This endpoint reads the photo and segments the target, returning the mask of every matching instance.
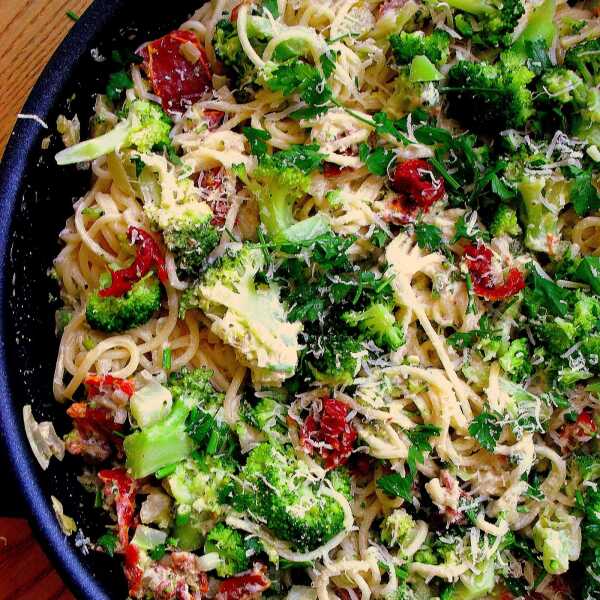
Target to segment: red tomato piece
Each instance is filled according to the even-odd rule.
[[[326,178],[334,178],[353,170],[352,167],[342,167],[334,163],[328,162],[323,163],[323,173]]]
[[[130,397],[135,393],[135,384],[133,381],[115,377],[111,375],[97,375],[89,374],[84,381],[87,391],[88,398],[89,397],[105,393],[109,393],[116,389],[120,390]]]
[[[140,590],[142,580],[143,572],[139,565],[139,549],[133,544],[128,544],[125,549],[124,566],[124,572],[128,583],[129,593],[130,597],[135,598]]]
[[[206,92],[212,89],[212,74],[204,48],[192,32],[183,30],[176,30],[148,44],[140,50],[140,54],[144,60],[144,68],[150,80],[155,94],[160,97],[163,109],[172,114],[182,114],[194,103],[201,99]],[[199,57],[195,63],[190,62],[181,51],[181,47],[189,42],[198,49]]]
[[[312,454],[316,449],[325,462],[326,469],[332,469],[347,462],[357,438],[357,432],[347,418],[349,410],[346,404],[337,400],[325,397],[322,402],[322,412],[317,415],[310,414],[302,426],[300,433],[300,441],[308,454]]]
[[[445,193],[445,187],[444,180],[434,174],[433,168],[427,161],[420,159],[411,159],[396,164],[390,177],[390,185],[392,189],[400,194],[397,204],[401,214],[400,219],[402,221],[402,214],[407,215],[410,221],[418,212],[428,212],[432,205],[443,197]]]
[[[267,567],[256,562],[252,570],[227,579],[220,583],[216,597],[217,600],[253,600],[261,597],[263,591],[267,590],[271,584],[270,580],[266,576]]]
[[[522,290],[525,286],[525,279],[523,274],[518,268],[511,268],[508,273],[504,281],[500,284],[496,283],[492,269],[492,262],[493,254],[491,250],[483,244],[479,243],[476,245],[471,243],[465,248],[464,255],[472,281],[474,292],[488,300],[495,301],[506,299]]]
[[[593,438],[597,431],[597,427],[591,411],[586,409],[581,412],[574,423],[570,423],[562,427],[560,435],[561,440],[566,447],[573,448],[579,444],[588,442]]]
[[[219,110],[205,109],[203,112],[205,119],[206,119],[209,131],[213,131],[220,125],[223,120],[225,113]]]
[[[98,473],[99,478],[104,482],[104,495],[108,498],[114,498],[117,516],[118,536],[120,545],[122,551],[126,552],[129,545],[129,530],[132,524],[135,510],[135,499],[137,492],[137,482],[128,475],[125,469],[121,468],[114,468],[116,469],[103,470]]]
[[[129,241],[136,246],[136,256],[133,263],[129,267],[112,272],[112,281],[110,287],[100,290],[99,295],[103,297],[115,296],[120,297],[130,290],[132,286],[154,268],[161,282],[165,284],[168,280],[164,258],[158,245],[151,234],[139,228],[131,226],[128,230]]]

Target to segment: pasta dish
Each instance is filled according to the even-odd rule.
[[[600,453],[600,28],[596,3],[552,0],[210,0],[177,29],[131,50],[113,50],[114,71],[96,102],[88,139],[81,141],[77,116],[60,116],[57,126],[66,147],[55,156],[59,166],[91,170],[91,188],[77,203],[60,236],[62,248],[52,267],[65,305],[56,314],[60,343],[52,391],[72,421],[72,430],[59,438],[50,423],[37,423],[26,406],[27,431],[42,466],[67,452],[81,458],[80,480],[107,531],[87,545],[122,562],[130,598],[248,600],[262,597],[295,600],[441,599],[446,600],[600,598]],[[53,499],[67,532],[77,528]]]

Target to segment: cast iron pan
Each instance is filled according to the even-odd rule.
[[[94,497],[84,491],[75,478],[82,470],[81,463],[68,457],[60,464],[53,459],[47,472],[42,472],[29,449],[22,424],[22,406],[31,403],[36,420],[53,420],[60,436],[70,430],[63,408],[53,400],[51,388],[58,341],[54,333],[54,311],[60,304],[57,299],[57,287],[47,273],[59,248],[58,235],[67,217],[72,214],[72,202],[85,193],[90,184],[90,171],[56,167],[53,157],[62,145],[54,127],[60,113],[71,117],[77,112],[82,124],[82,139],[88,137],[88,120],[92,112],[94,94],[103,91],[109,74],[116,69],[110,60],[112,49],[133,50],[143,41],[157,37],[177,27],[201,4],[202,0],[180,0],[170,3],[134,0],[96,0],[74,27],[58,50],[35,86],[22,112],[37,115],[50,126],[48,131],[32,120],[18,120],[0,166],[0,437],[14,476],[14,483],[10,482],[5,469],[0,470],[4,490],[0,496],[7,496],[6,487],[12,484],[14,495],[22,494],[21,508],[31,519],[38,536],[77,598],[100,600],[127,598],[127,592],[119,562],[93,552],[86,555],[75,544],[74,535],[67,539],[60,530],[50,503],[51,494],[62,501],[66,514],[73,517],[86,537],[94,540],[104,531],[102,515],[94,507]],[[51,133],[52,141],[49,150],[41,150],[42,139]],[[92,48],[97,50],[106,60],[98,63],[92,56]]]

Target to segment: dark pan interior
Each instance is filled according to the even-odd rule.
[[[82,471],[82,463],[67,457],[61,464],[54,460],[47,472],[43,473],[30,452],[23,431],[21,413],[23,404],[32,404],[35,419],[53,421],[60,435],[70,430],[62,407],[54,401],[51,387],[58,341],[54,333],[54,311],[59,305],[57,284],[47,274],[59,249],[58,235],[67,217],[72,214],[72,203],[88,190],[91,172],[56,166],[52,157],[61,147],[60,137],[55,130],[56,117],[61,113],[71,117],[77,112],[82,124],[82,140],[88,136],[88,121],[93,109],[94,94],[103,91],[109,74],[119,68],[109,59],[114,49],[134,50],[140,43],[166,33],[183,22],[203,0],[181,0],[169,5],[128,0],[96,0],[67,38],[38,82],[23,112],[37,114],[50,126],[48,131],[32,120],[18,122],[0,168],[0,243],[2,311],[0,330],[0,434],[15,476],[16,493],[22,494],[24,511],[30,514],[41,539],[78,598],[125,598],[127,593],[119,563],[93,552],[86,555],[74,543],[75,535],[67,540],[60,532],[50,506],[51,494],[62,501],[66,514],[73,517],[85,536],[94,540],[103,531],[102,516],[94,506],[94,496],[84,492],[75,477]],[[41,140],[52,133],[49,150],[41,150]],[[98,63],[92,56],[92,49],[107,60]]]

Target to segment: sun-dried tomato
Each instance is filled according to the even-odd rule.
[[[158,245],[151,234],[139,228],[131,226],[128,230],[128,237],[131,243],[136,245],[136,255],[134,261],[129,267],[112,272],[112,281],[110,287],[100,290],[99,295],[103,297],[115,296],[120,297],[130,290],[132,286],[154,268],[162,284],[168,281],[164,258]]]
[[[88,397],[91,397],[102,394],[110,393],[115,389],[120,390],[130,397],[135,393],[135,384],[133,381],[112,376],[113,375],[100,375],[90,374],[85,378],[84,383],[87,389],[87,393]]]
[[[270,580],[266,576],[267,567],[257,562],[251,571],[246,572],[227,579],[220,583],[216,597],[217,600],[252,600],[260,597],[262,593],[269,588],[271,584]]]
[[[326,469],[331,469],[346,463],[352,452],[353,447],[357,437],[357,432],[347,418],[349,411],[348,406],[344,403],[332,398],[323,398],[322,403],[322,409],[319,415],[310,414],[305,421],[300,432],[300,440],[307,453],[311,454],[316,450],[324,460]]]
[[[124,551],[124,571],[128,584],[129,592],[129,596],[133,598],[137,597],[142,581],[143,571],[139,565],[139,561],[140,555],[139,550],[135,544],[128,544]]]
[[[575,422],[564,425],[560,433],[561,444],[568,448],[573,448],[580,444],[590,441],[595,435],[597,431],[597,427],[592,414],[590,410],[584,409],[578,416]]]
[[[208,126],[208,130],[211,131],[215,130],[220,125],[223,120],[224,116],[224,112],[218,110],[208,109],[204,109],[203,114]]]
[[[235,23],[237,22],[238,15],[240,8],[244,5],[251,5],[253,2],[253,0],[242,0],[242,2],[238,3],[232,10],[230,17],[230,22]]]
[[[326,178],[333,178],[338,177],[344,174],[353,170],[352,167],[343,167],[334,163],[328,162],[323,162],[323,173]]]
[[[422,159],[410,159],[396,164],[390,177],[390,187],[400,195],[389,203],[388,209],[391,221],[405,224],[413,220],[419,212],[427,212],[434,203],[442,198],[445,192],[444,180],[435,176],[432,166],[426,161]]]
[[[155,94],[160,97],[163,108],[167,112],[180,114],[184,112],[194,103],[201,99],[204,94],[212,88],[212,74],[205,51],[195,35],[190,31],[176,30],[148,44],[140,50],[140,54],[144,60],[144,68],[150,80]],[[182,45],[192,43],[199,51],[199,59],[194,63],[190,62],[181,51]]]
[[[464,249],[464,255],[471,278],[473,284],[473,288],[476,294],[483,297],[488,300],[495,301],[506,299],[522,290],[525,286],[525,279],[523,273],[517,268],[511,268],[503,282],[499,284],[496,282],[496,278],[492,270],[492,262],[493,254],[491,250],[482,243],[470,244]]]
[[[98,477],[104,482],[104,493],[105,497],[114,499],[117,516],[118,537],[121,551],[126,551],[129,545],[129,530],[133,522],[135,507],[135,499],[138,487],[137,482],[128,475],[125,469],[121,468],[106,470],[102,470],[98,473]]]

